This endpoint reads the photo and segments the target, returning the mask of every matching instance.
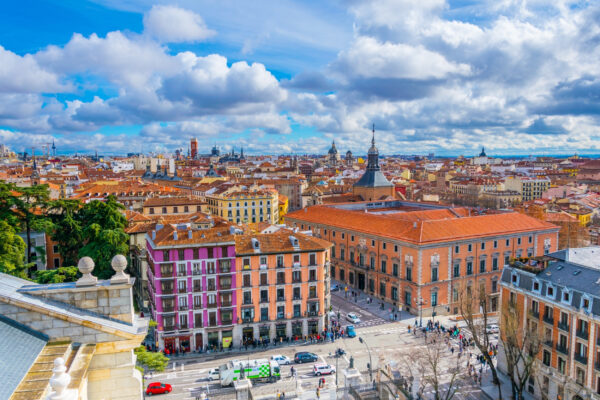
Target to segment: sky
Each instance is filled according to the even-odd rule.
[[[0,21],[0,142],[21,153],[55,141],[59,153],[125,154],[131,152],[187,151],[190,138],[197,137],[203,153],[215,144],[226,150],[243,148],[247,154],[325,154],[334,139],[340,153],[364,154],[369,146],[371,126],[375,124],[377,144],[381,154],[476,155],[484,145],[487,155],[600,154],[600,1],[497,0],[184,0],[165,2],[138,0],[5,0]]]

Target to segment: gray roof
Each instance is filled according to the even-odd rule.
[[[0,371],[2,371],[2,383],[0,386],[0,399],[8,399],[16,389],[33,364],[40,353],[48,341],[48,337],[27,327],[5,317],[0,314]]]
[[[389,187],[394,185],[390,182],[389,182],[382,172],[378,170],[371,170],[367,169],[363,175],[354,185],[358,187]]]
[[[577,310],[581,309],[581,299],[584,294],[588,295],[592,300],[592,304],[591,313],[600,317],[600,270],[573,263],[562,261],[551,261],[546,269],[535,274],[530,273],[518,268],[508,267],[503,270],[501,281],[507,284],[511,284],[511,277],[513,272],[516,272],[519,276],[518,288],[533,293],[533,284],[535,280],[541,282],[541,294],[536,293],[539,297],[551,300],[567,305],[561,301],[563,291],[566,289],[572,293],[570,300],[568,305]],[[551,286],[555,288],[554,296],[550,297],[546,295],[548,286]]]

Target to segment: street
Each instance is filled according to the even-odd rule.
[[[166,371],[147,378],[147,382],[159,381],[173,385],[173,392],[160,398],[169,399],[193,399],[205,392],[210,398],[233,398],[235,392],[232,387],[222,388],[219,381],[208,381],[208,371],[212,368],[217,368],[230,360],[266,358],[279,354],[288,356],[293,360],[295,352],[306,351],[315,353],[319,359],[316,363],[326,363],[336,367],[337,361],[338,381],[340,387],[344,385],[343,370],[349,367],[350,357],[354,357],[354,367],[361,371],[363,382],[369,383],[368,364],[372,358],[374,370],[382,363],[392,361],[399,352],[419,352],[425,345],[422,338],[408,333],[407,326],[415,321],[409,319],[399,322],[390,322],[335,294],[332,298],[333,310],[336,314],[339,309],[342,326],[351,324],[344,319],[348,312],[355,312],[362,321],[356,325],[357,337],[339,339],[334,342],[328,342],[317,344],[302,344],[286,346],[270,346],[263,351],[233,354],[221,353],[222,358],[206,360],[207,356],[180,358],[174,357]],[[296,380],[291,376],[289,364],[281,366],[281,380],[275,383],[253,383],[255,397],[274,398],[277,391],[292,393],[300,387],[304,392],[303,398],[309,399],[316,398],[315,393],[319,378],[312,373],[314,363],[292,364],[297,372]],[[459,392],[454,398],[461,400],[471,400],[485,398],[480,390],[468,376],[461,385]],[[336,375],[325,376],[326,385],[321,391],[321,399],[330,390],[335,390]],[[334,355],[337,348],[345,349],[346,354],[338,359]],[[456,356],[448,351],[447,360],[455,360]],[[425,398],[432,398],[432,392],[425,390]],[[368,346],[371,354],[365,344],[359,341],[360,336]]]

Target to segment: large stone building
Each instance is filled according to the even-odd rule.
[[[370,148],[368,151],[368,162],[365,173],[363,175],[353,186],[353,194],[360,197],[365,201],[371,201],[385,199],[394,198],[395,192],[394,186],[383,174],[379,165],[379,153],[375,145],[374,131]]]
[[[519,328],[525,332],[524,326],[528,326],[529,332],[537,332],[542,343],[535,367],[535,377],[529,381],[526,390],[537,399],[560,399],[569,400],[600,399],[600,271],[597,260],[600,249],[597,247],[588,249],[586,260],[576,259],[575,262],[569,261],[570,253],[587,249],[571,249],[550,254],[549,260],[531,265],[516,264],[504,269],[501,280],[502,298],[502,307],[508,307],[510,301],[517,309],[520,317]],[[506,359],[502,346],[499,351],[498,366],[502,372],[507,373]],[[503,328],[501,319],[501,333]]]
[[[502,267],[515,257],[534,256],[556,251],[559,227],[518,213],[506,213],[486,215],[476,215],[468,208],[455,208],[397,201],[371,202],[313,206],[303,210],[290,213],[286,216],[286,224],[304,230],[311,230],[315,236],[333,242],[331,276],[355,288],[390,302],[412,313],[457,313],[458,294],[462,285],[470,283],[484,285],[489,293],[493,293],[491,303],[494,310],[498,309],[499,280]]]
[[[3,379],[0,388],[0,398],[16,400],[32,400],[52,398],[100,400],[139,400],[143,397],[142,376],[135,367],[136,359],[133,350],[140,345],[147,333],[147,320],[139,319],[134,313],[131,288],[134,280],[122,272],[126,266],[125,256],[116,256],[112,263],[116,273],[110,280],[100,281],[90,275],[94,267],[93,261],[87,256],[80,260],[78,267],[83,276],[76,282],[44,285],[37,284],[0,273],[0,365],[4,367],[1,373]],[[65,397],[46,397],[54,390],[59,390],[50,378],[65,373],[72,378],[63,393]]]
[[[279,195],[277,191],[273,189],[240,189],[235,186],[230,189],[223,192],[216,191],[212,193],[207,193],[205,197],[208,204],[208,209],[212,214],[234,223],[255,223],[265,221],[275,224],[279,222]]]

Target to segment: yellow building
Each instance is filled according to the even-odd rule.
[[[206,194],[206,201],[208,204],[208,210],[213,214],[236,223],[254,223],[264,221],[275,224],[279,223],[279,195],[277,191],[273,189],[252,189],[250,190],[241,190],[227,191],[222,193]]]
[[[567,213],[576,218],[581,226],[585,227],[589,225],[591,221],[592,216],[592,212],[588,210],[584,209],[578,209],[580,210],[572,209],[568,209],[570,210],[565,210]]]
[[[288,197],[281,194],[279,194],[279,199],[278,197],[279,205],[279,224],[283,224],[284,222],[284,216],[287,214],[288,210]]]

